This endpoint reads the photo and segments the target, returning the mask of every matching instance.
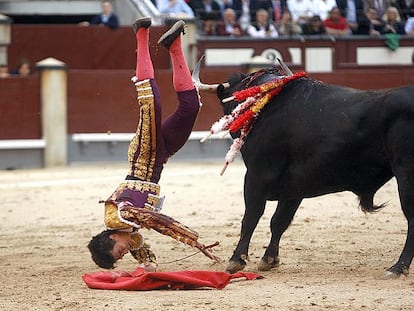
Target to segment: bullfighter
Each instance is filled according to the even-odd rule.
[[[132,79],[137,91],[137,97],[139,108],[139,118],[136,133],[131,142],[128,151],[129,171],[125,179],[105,202],[105,223],[106,229],[92,238],[88,245],[93,261],[101,268],[110,269],[114,268],[114,263],[129,252],[142,264],[150,270],[154,270],[155,256],[147,244],[143,242],[143,238],[139,231],[140,228],[153,229],[187,244],[198,248],[211,259],[218,260],[206,247],[197,241],[198,234],[172,218],[160,213],[163,199],[160,195],[160,187],[158,183],[165,163],[173,155],[185,144],[192,130],[201,106],[199,96],[193,81],[183,53],[181,42],[181,36],[184,32],[185,21],[178,21],[165,33],[160,37],[158,44],[168,49],[171,58],[173,70],[173,85],[177,95],[179,103],[176,109],[163,123],[161,117],[161,102],[160,93],[155,79],[154,70],[149,50],[149,29],[151,25],[151,18],[145,17],[137,20],[133,25],[136,37],[137,46],[135,75]]]

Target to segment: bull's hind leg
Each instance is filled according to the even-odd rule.
[[[408,230],[405,244],[401,254],[396,264],[395,264],[387,270],[384,276],[386,278],[395,278],[400,276],[401,274],[408,275],[410,265],[414,255],[414,170],[410,170],[406,169],[396,174],[397,181],[400,200],[402,210],[408,222]]]
[[[260,218],[264,212],[266,199],[264,199],[263,186],[258,183],[256,178],[250,178],[251,182],[246,174],[244,188],[245,212],[243,217],[239,242],[225,270],[230,273],[234,273],[243,269],[246,265],[246,259],[248,259],[248,251],[251,238]]]
[[[411,118],[406,117],[407,114],[404,110],[404,117],[398,120],[390,129],[387,135],[387,142],[391,157],[391,164],[392,170],[397,180],[399,196],[402,210],[407,220],[408,227],[406,241],[403,249],[397,263],[388,269],[385,275],[386,278],[398,277],[402,274],[407,276],[414,254],[414,129]]]
[[[280,200],[278,203],[277,208],[271,220],[270,226],[271,226],[272,237],[263,257],[258,265],[258,269],[262,271],[267,271],[279,265],[279,244],[281,237],[290,224],[302,200],[301,198],[296,200]]]

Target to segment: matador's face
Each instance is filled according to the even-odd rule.
[[[114,239],[115,243],[111,252],[115,260],[119,260],[120,259],[126,254],[127,254],[134,244],[134,240],[131,238],[131,234],[128,232],[118,232],[113,234],[109,236],[113,241]]]

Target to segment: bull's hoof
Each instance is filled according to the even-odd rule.
[[[246,265],[246,263],[233,261],[229,261],[229,262],[226,268],[226,272],[227,272],[231,274],[235,273],[239,271],[243,270]]]
[[[385,280],[396,279],[400,277],[401,275],[408,276],[409,272],[409,268],[404,265],[398,263],[396,264],[385,271],[382,278]]]
[[[270,257],[265,260],[263,257],[261,260],[258,264],[258,266],[257,266],[259,271],[268,271],[279,266],[280,262],[280,261],[279,257],[274,258]]]
[[[384,272],[382,279],[387,280],[395,279],[399,278],[400,275],[398,274],[387,270],[387,271]]]
[[[409,274],[409,270],[406,268],[398,268],[398,266],[396,265],[388,269],[384,272],[383,279],[385,280],[396,279],[400,277],[402,275],[406,276]]]

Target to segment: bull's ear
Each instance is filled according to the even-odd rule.
[[[228,82],[231,84],[229,85],[233,85],[243,80],[247,75],[241,72],[237,72],[239,73],[236,73],[230,76]]]

